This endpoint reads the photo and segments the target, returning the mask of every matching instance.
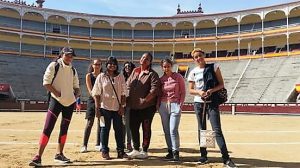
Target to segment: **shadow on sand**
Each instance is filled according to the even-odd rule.
[[[183,167],[197,167],[197,161],[199,158],[199,150],[194,149],[190,148],[181,148],[179,152],[186,153],[193,153],[198,156],[184,156],[184,154],[181,155],[181,162],[173,162],[165,161],[163,157],[153,156],[150,154],[149,158],[145,160],[135,159],[131,160],[125,159],[117,159],[113,158],[112,160],[90,160],[84,161],[74,160],[73,163],[67,164],[62,164],[44,165],[40,167],[70,167],[68,166],[75,167],[80,167],[113,166],[124,166],[133,167],[131,166],[138,167],[142,166],[157,167],[166,166],[170,167],[174,166],[174,167],[178,166]],[[279,162],[266,160],[262,159],[240,158],[231,158],[236,163],[238,167],[278,167],[299,168],[300,166],[300,162]],[[219,167],[219,165],[222,165],[222,161],[221,157],[209,157],[209,162],[207,167]],[[167,153],[167,148],[162,149],[153,148],[148,150],[151,153]],[[208,150],[209,153],[213,152],[214,153],[219,153],[219,151],[213,150]]]

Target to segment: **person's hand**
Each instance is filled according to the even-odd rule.
[[[74,89],[74,94],[76,98],[80,97],[81,95],[80,90],[78,89]]]
[[[61,93],[57,91],[54,91],[53,94],[57,97],[61,97]]]
[[[118,114],[122,116],[123,114],[124,116],[125,108],[121,106],[120,107],[118,111]]]
[[[146,98],[140,98],[140,104],[142,105],[146,102],[145,99]]]
[[[180,108],[181,110],[183,106],[183,103],[181,103],[179,104]]]
[[[201,90],[200,91],[199,89],[198,94],[200,97],[205,97],[206,96],[206,92]]]
[[[206,96],[212,96],[210,95],[214,92],[212,91],[214,90],[210,89],[206,91]]]
[[[95,114],[97,118],[100,118],[101,116],[100,108],[95,108]]]

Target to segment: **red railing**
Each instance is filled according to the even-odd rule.
[[[220,107],[220,111],[223,113],[241,114],[245,113],[252,114],[287,114],[300,115],[300,104],[296,103],[233,103],[223,104]],[[46,111],[48,107],[48,103],[49,102],[45,101],[25,100],[27,99],[23,100],[19,100],[15,102],[12,102],[0,101],[0,111]],[[193,113],[194,111],[193,103],[185,103],[183,107],[183,112],[186,113]],[[83,101],[81,107],[83,111],[86,110],[86,103],[87,102]]]

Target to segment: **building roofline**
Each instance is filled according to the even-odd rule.
[[[61,10],[57,9],[43,8],[33,7],[25,5],[15,4],[11,2],[6,1],[2,1],[0,0],[0,4],[8,4],[12,6],[30,9],[37,10],[43,12],[55,12],[58,14],[56,15],[62,14],[66,14],[82,16],[91,17],[99,17],[117,19],[139,19],[137,20],[144,19],[166,19],[187,18],[191,19],[195,17],[199,18],[200,17],[215,17],[220,15],[221,16],[233,14],[237,14],[241,13],[243,14],[248,13],[250,14],[251,12],[256,13],[264,10],[273,9],[279,7],[287,7],[293,5],[300,5],[300,1],[295,1],[282,4],[279,4],[270,6],[248,9],[236,11],[217,13],[209,14],[197,13],[177,14],[172,16],[148,17],[144,17],[124,16],[104,15],[92,14],[88,13],[84,13],[68,11]]]

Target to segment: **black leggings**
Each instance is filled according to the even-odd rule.
[[[140,138],[139,129],[141,124],[142,124],[143,134],[143,141],[142,145],[143,151],[147,152],[148,149],[150,144],[151,134],[151,125],[154,115],[156,111],[156,107],[154,106],[152,106],[147,108],[139,110],[135,110],[131,109],[130,112],[130,128],[132,136],[133,145],[135,150],[139,150],[140,144]]]
[[[71,104],[71,105],[66,107],[61,104],[55,99],[52,97],[51,96],[45,123],[44,127],[43,132],[40,138],[40,145],[45,146],[47,145],[49,138],[53,130],[58,117],[61,111],[62,113],[62,118],[60,127],[60,131],[58,141],[58,143],[63,144],[65,144],[66,141],[68,128],[71,120],[75,104],[76,103]]]
[[[91,117],[87,119],[87,123],[85,128],[83,141],[83,145],[86,146],[88,145],[88,141],[90,136],[91,131],[95,118],[96,117]],[[99,146],[100,144],[100,130],[101,132],[100,122],[98,118],[96,118],[97,122],[97,131],[96,146]]]

